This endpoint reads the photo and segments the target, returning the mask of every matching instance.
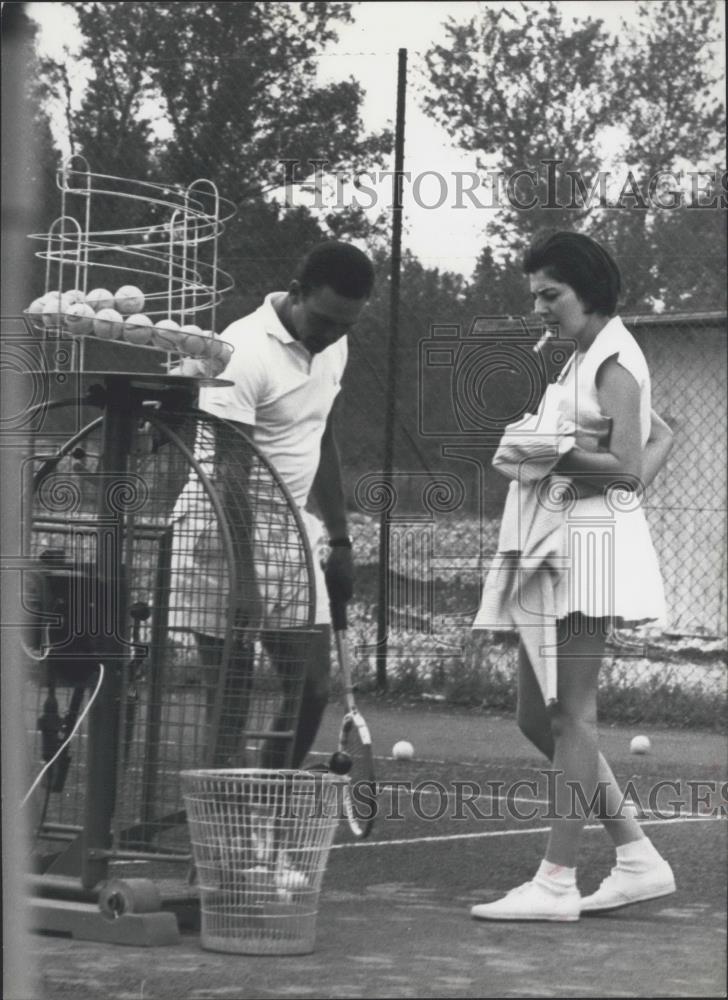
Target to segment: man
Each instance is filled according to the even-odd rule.
[[[221,336],[235,347],[222,377],[233,382],[233,386],[202,389],[199,408],[239,426],[270,461],[301,511],[314,555],[316,600],[315,637],[310,643],[299,720],[293,747],[292,766],[299,767],[316,736],[328,698],[330,666],[330,626],[329,597],[346,602],[352,595],[353,562],[332,412],[347,361],[347,335],[360,317],[372,291],[374,270],[367,256],[352,245],[330,240],[313,248],[300,263],[286,292],[270,293],[256,311],[232,323]],[[274,662],[292,658],[283,633],[266,632],[262,638]],[[324,522],[329,544],[324,576],[317,556],[322,524],[305,509],[312,496]],[[220,641],[203,633],[197,634],[201,651],[209,666],[219,653]],[[238,674],[250,674],[250,655],[239,654]],[[252,548],[243,543],[236,558],[241,561]],[[275,757],[268,755],[265,766],[274,766]],[[240,714],[242,727],[245,713],[243,695]]]

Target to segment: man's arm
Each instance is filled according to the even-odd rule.
[[[344,604],[351,599],[353,592],[354,565],[348,530],[340,460],[334,429],[332,411],[329,415],[322,439],[320,463],[312,487],[312,493],[327,530],[332,546],[324,567],[328,593],[331,601]]]
[[[322,439],[320,461],[312,488],[312,493],[331,540],[336,540],[348,537],[347,519],[342,479],[340,458],[333,425],[333,410],[329,415]]]

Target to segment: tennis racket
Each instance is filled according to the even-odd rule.
[[[345,602],[331,602],[332,621],[337,655],[344,691],[346,709],[339,732],[339,751],[349,756],[351,764],[343,794],[343,808],[350,830],[355,837],[362,839],[368,836],[373,826],[376,812],[376,785],[371,737],[366,721],[357,708],[354,698],[347,635],[347,615]]]

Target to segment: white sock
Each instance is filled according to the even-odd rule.
[[[659,853],[652,843],[646,836],[616,848],[616,854],[618,863],[639,863],[648,864],[662,858]]]
[[[574,887],[576,884],[576,868],[570,868],[555,864],[546,860],[542,860],[536,876],[540,880],[552,885],[564,888]]]

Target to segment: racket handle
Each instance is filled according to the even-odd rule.
[[[347,606],[345,601],[332,601],[330,606],[333,630],[336,632],[346,630],[347,626]]]

